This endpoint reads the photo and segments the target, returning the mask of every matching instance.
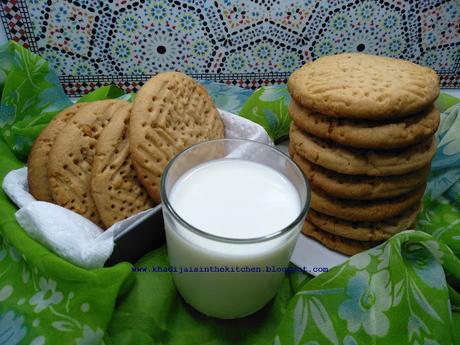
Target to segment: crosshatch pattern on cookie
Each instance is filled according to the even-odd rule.
[[[163,170],[166,165],[173,156],[187,147],[193,144],[212,139],[224,138],[224,127],[218,112],[206,90],[191,78],[183,74],[175,72],[166,72],[158,75],[145,84],[136,97],[133,105],[129,129],[131,157],[139,179],[154,200],[160,203],[160,181]]]
[[[48,173],[48,157],[56,138],[76,112],[83,107],[86,103],[79,103],[67,108],[58,114],[47,126],[40,134],[35,141],[28,158],[28,182],[29,190],[34,197],[38,200],[52,202],[53,200],[49,184]]]
[[[92,165],[96,144],[100,134],[118,108],[127,102],[115,100],[107,100],[92,103],[78,111],[56,139],[49,156],[49,180],[53,198],[55,202],[84,216],[99,225],[103,225],[97,212],[90,190],[90,182]]]
[[[138,180],[129,154],[129,148],[128,127],[131,108],[131,104],[125,104],[119,108],[102,131],[96,145],[96,150],[92,166],[91,187],[91,193],[102,221],[106,227],[110,227],[114,223],[146,209],[153,207],[154,203],[150,198]]]
[[[435,100],[439,93],[439,80],[437,75],[432,69],[407,61],[386,57],[363,54],[351,54],[347,53],[333,56],[325,56],[293,72],[288,81],[288,88],[295,101],[304,106],[320,113],[341,118],[372,119],[378,119],[399,118],[414,114],[430,106]]]

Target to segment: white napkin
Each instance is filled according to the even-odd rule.
[[[114,245],[113,234],[109,232],[103,232],[102,229],[87,219],[72,211],[51,203],[39,201],[34,201],[23,207],[16,214],[16,218],[18,222],[26,231],[30,236],[47,247],[51,249],[60,256],[68,259],[79,266],[86,268],[93,268],[102,267],[107,259],[112,253]]]
[[[260,142],[269,145],[273,145],[273,142],[268,135],[264,128],[259,125],[240,116],[221,110],[219,110],[222,119],[225,127],[225,138],[234,139],[247,139]]]
[[[13,202],[20,208],[15,215],[18,222],[27,233],[33,238],[62,257],[77,265],[88,269],[102,267],[113,251],[114,241],[134,222],[152,212],[153,209],[143,211],[113,225],[105,231],[95,224],[81,215],[55,204],[37,200],[28,192],[27,173],[27,167],[9,172],[5,177],[3,183],[3,189]]]
[[[20,208],[15,215],[18,222],[30,236],[60,256],[77,265],[88,269],[102,267],[113,251],[115,240],[123,235],[128,228],[137,220],[155,211],[151,209],[141,212],[115,224],[105,231],[87,219],[72,211],[54,204],[37,200],[29,193],[27,179],[27,167],[9,172],[4,179],[2,187],[5,192],[16,205]],[[239,116],[219,110],[225,126],[225,137],[249,139],[271,145],[274,145],[266,132],[261,126]]]

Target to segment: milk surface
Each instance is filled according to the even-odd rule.
[[[173,278],[177,288],[186,301],[200,311],[208,315],[223,318],[232,318],[245,316],[254,312],[263,307],[276,293],[285,274],[279,272],[275,273],[265,271],[267,266],[286,267],[296,241],[302,222],[290,231],[273,239],[258,241],[254,243],[233,243],[228,241],[211,239],[193,232],[176,221],[169,212],[163,211],[170,264],[178,269],[209,268],[230,268],[234,272],[203,272],[173,273]],[[291,224],[301,213],[301,200],[295,187],[285,176],[270,167],[250,161],[238,159],[218,159],[197,166],[187,172],[178,179],[172,188],[169,197],[170,204],[181,218],[198,229],[216,236],[234,239],[249,239],[269,235],[279,231]],[[250,267],[258,269],[258,272],[235,272],[237,268]]]
[[[170,201],[173,207],[179,215],[190,224],[199,229],[214,235],[236,239],[261,237],[280,230],[293,222],[300,212],[300,198],[293,184],[283,175],[270,167],[250,161],[238,159],[219,159],[198,166],[184,174],[174,185],[170,195]]]

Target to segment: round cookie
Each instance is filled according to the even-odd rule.
[[[404,175],[385,176],[347,175],[334,172],[312,163],[295,152],[290,145],[289,149],[292,159],[297,163],[308,179],[311,185],[324,191],[328,194],[339,198],[350,199],[368,199],[368,200],[392,197],[404,194],[426,183],[430,170],[430,164],[420,169]]]
[[[48,156],[56,137],[62,130],[70,119],[74,116],[77,111],[83,107],[86,103],[78,103],[65,109],[55,116],[55,117],[42,131],[33,144],[28,157],[28,185],[30,193],[38,200],[50,202],[53,202],[51,191],[49,186],[48,175]]]
[[[383,241],[400,232],[411,228],[416,221],[417,215],[420,208],[418,204],[413,206],[401,214],[391,218],[376,222],[351,222],[343,220],[320,213],[310,208],[307,218],[309,222],[310,222],[320,229],[329,233],[343,237],[361,241]]]
[[[160,182],[163,169],[172,157],[187,147],[200,142],[224,137],[224,126],[219,114],[205,88],[191,78],[182,73],[174,72],[166,72],[157,75],[151,79],[141,88],[134,101],[129,127],[130,146],[131,158],[139,179],[149,194],[156,202],[160,202]]]
[[[299,128],[311,134],[324,139],[329,139],[337,143],[358,148],[373,149],[389,149],[405,147],[415,144],[432,136],[436,131],[438,127],[440,119],[440,113],[433,105],[418,114],[406,118],[389,121],[372,122],[368,121],[356,120],[340,119],[320,114],[302,107],[294,101],[290,101],[289,112],[293,120]]]
[[[115,223],[141,211],[151,208],[154,204],[138,180],[129,155],[129,151],[128,126],[131,108],[131,104],[124,104],[119,107],[101,133],[97,142],[92,166],[91,183],[91,193],[99,215],[103,223],[107,228]]]
[[[78,213],[99,225],[103,226],[90,191],[90,184],[92,164],[95,152],[96,143],[100,134],[118,108],[128,102],[116,100],[105,100],[91,103],[79,110],[56,138],[53,146],[49,154],[49,164],[48,168],[49,182],[53,198],[56,203]]]
[[[292,73],[288,80],[288,88],[291,95],[298,103],[307,108],[331,116],[360,119],[380,119],[404,117],[418,112],[430,106],[435,100],[439,93],[439,79],[435,71],[429,68],[418,65],[411,62],[388,57],[384,57],[357,53],[347,53],[337,55],[325,56],[307,64],[298,70]]]
[[[302,233],[316,240],[328,248],[346,255],[351,256],[357,254],[373,247],[381,243],[378,242],[366,242],[354,240],[334,235],[328,232],[322,231],[312,224],[307,220],[303,224]]]
[[[430,138],[407,148],[395,150],[368,150],[349,148],[313,136],[300,130],[293,121],[290,128],[290,142],[297,153],[311,162],[326,168],[340,173],[354,175],[384,176],[393,175],[402,175],[420,169],[429,164],[436,151],[436,143],[434,138]]]
[[[356,200],[336,199],[317,189],[312,189],[311,196],[311,202],[310,207],[318,212],[345,220],[354,221],[378,221],[393,217],[403,212],[418,202],[422,197],[426,187],[427,186],[423,185],[415,190],[400,196],[388,199],[370,200]]]

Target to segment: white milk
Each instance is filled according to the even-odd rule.
[[[187,268],[198,269],[203,268],[202,272],[174,273],[173,277],[177,288],[188,303],[205,314],[221,318],[233,318],[248,315],[263,307],[275,294],[284,276],[282,272],[273,273],[265,271],[267,266],[286,267],[302,223],[298,224],[296,228],[277,238],[248,244],[213,240],[196,234],[174,221],[168,213],[164,212],[166,233],[170,264],[179,270]],[[179,178],[173,187],[169,197],[170,203],[179,216],[194,227],[213,235],[235,239],[255,238],[272,234],[291,224],[301,212],[301,200],[295,187],[286,177],[270,167],[250,161],[237,159],[219,159],[196,166]],[[262,271],[260,272],[233,272],[239,267]],[[209,272],[205,270],[227,270],[231,272]]]

